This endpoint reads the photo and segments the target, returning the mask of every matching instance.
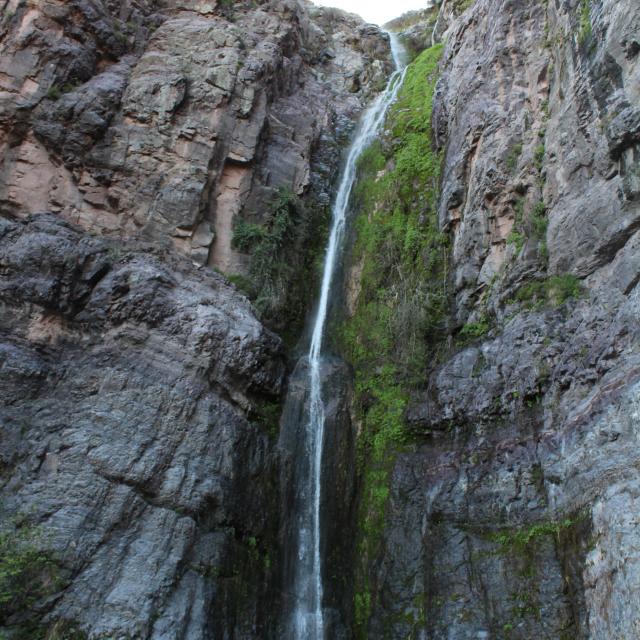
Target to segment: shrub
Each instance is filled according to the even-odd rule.
[[[61,97],[62,93],[61,88],[57,85],[52,85],[47,92],[46,96],[50,99],[56,101]]]
[[[325,207],[307,205],[289,190],[283,188],[274,192],[271,202],[266,204],[260,223],[236,218],[232,243],[234,248],[249,255],[249,267],[247,275],[225,274],[252,299],[264,323],[277,330],[290,344],[296,342],[303,326],[307,311],[317,293],[316,282],[320,277],[322,265],[320,261],[326,236],[325,230],[329,220],[329,210]]]
[[[559,306],[571,299],[576,298],[581,296],[583,292],[583,288],[579,279],[571,274],[564,274],[550,277],[547,281],[546,285],[547,297],[550,303],[554,306]]]
[[[553,276],[545,280],[528,283],[518,289],[514,301],[522,303],[528,308],[535,308],[545,304],[549,304],[555,307],[560,306],[572,298],[576,298],[582,295],[583,289],[580,280],[575,276],[571,274],[558,275]]]
[[[522,143],[516,143],[511,149],[506,159],[506,164],[510,171],[514,171],[517,167],[519,159],[522,153],[523,147]]]
[[[517,252],[520,252],[525,244],[526,238],[523,233],[519,232],[514,229],[509,234],[506,239],[507,245],[515,245]]]
[[[474,323],[469,323],[463,326],[458,335],[459,341],[464,344],[480,338],[487,334],[489,330],[489,324],[488,319],[484,318]]]
[[[532,213],[531,222],[534,235],[538,238],[544,238],[546,235],[548,224],[548,219],[546,215],[546,207],[543,201],[539,201],[535,206]]]
[[[249,222],[242,219],[237,219],[235,223],[234,232],[232,242],[232,246],[239,251],[248,252],[254,248],[259,243],[266,239],[268,235],[267,229],[262,225]]]
[[[60,583],[58,566],[49,552],[42,550],[43,537],[39,529],[26,525],[16,526],[12,523],[0,529],[0,624],[5,623],[13,613],[29,611],[37,601],[56,591]]]

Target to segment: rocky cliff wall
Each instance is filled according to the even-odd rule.
[[[237,219],[268,225],[270,204],[282,190],[305,201],[314,214],[298,240],[298,253],[314,251],[314,229],[322,226],[342,148],[364,103],[384,80],[388,71],[388,47],[379,30],[348,14],[294,1],[246,2],[62,2],[57,0],[6,2],[0,28],[0,156],[0,208],[5,215],[20,216],[50,210],[94,233],[124,238],[141,236],[168,241],[198,264],[208,264],[231,274],[249,274],[251,257],[232,245]]]
[[[4,2],[1,31],[0,355],[3,403],[0,427],[0,563],[11,590],[0,592],[0,632],[15,638],[270,638],[287,597],[279,591],[279,511],[291,490],[273,444],[286,370],[283,342],[260,323],[247,299],[209,264],[256,279],[261,265],[279,265],[260,285],[271,301],[290,283],[290,272],[309,273],[343,144],[364,102],[385,74],[385,39],[353,17],[296,3]],[[408,35],[418,48],[433,30],[446,41],[417,57],[381,138],[363,157],[355,200],[359,212],[347,272],[346,315],[334,342],[355,368],[354,402],[348,402],[344,367],[331,379],[344,430],[335,442],[340,473],[329,496],[331,518],[344,518],[344,539],[333,541],[330,608],[354,589],[355,635],[370,638],[629,639],[639,637],[638,592],[639,258],[639,12],[634,0],[446,0]],[[267,310],[284,327],[293,313],[286,297]],[[242,242],[231,242],[242,220]],[[352,502],[355,468],[359,503]]]
[[[322,231],[343,148],[363,106],[388,75],[388,38],[354,16],[297,2],[75,2],[0,2],[0,373],[0,636],[14,638],[273,638],[283,596],[279,590],[279,463],[274,448],[287,365],[281,339],[264,327],[253,305],[213,267],[254,278],[251,264],[260,247],[232,243],[239,219],[270,238],[262,253],[282,249],[268,233],[286,217],[288,231],[278,240],[294,253],[280,284],[297,277],[307,296],[313,295],[312,273],[292,273],[294,264],[314,265],[313,249],[324,242]],[[302,302],[279,320],[282,327],[305,312]]]
[[[432,126],[433,153],[442,153],[439,199],[399,191],[394,205],[426,226],[432,218],[446,237],[438,250],[415,255],[442,263],[448,312],[431,316],[434,327],[417,326],[426,341],[440,334],[438,343],[429,345],[427,376],[402,380],[408,361],[399,348],[413,322],[390,326],[393,363],[392,401],[369,385],[356,398],[362,428],[375,430],[368,450],[384,441],[386,459],[392,458],[388,494],[369,492],[370,462],[364,467],[360,535],[366,542],[383,496],[383,522],[369,546],[356,597],[360,637],[495,638],[639,638],[637,526],[639,407],[639,305],[638,94],[640,90],[640,12],[635,1],[477,0],[459,16],[442,17],[448,28],[433,103]],[[371,346],[371,333],[358,328],[358,320],[375,301],[391,318],[406,307],[402,284],[422,268],[406,261],[409,237],[404,239],[405,256],[397,259],[372,292],[366,242],[357,246],[348,290],[360,292],[360,304],[352,300],[346,347],[358,357]],[[397,113],[374,170],[365,164],[362,175],[380,191],[372,201],[362,196],[358,237],[368,239],[390,216],[383,176],[394,170],[389,150],[405,147]],[[404,431],[386,431],[375,412],[404,406]],[[425,167],[422,176],[438,178],[433,168]]]

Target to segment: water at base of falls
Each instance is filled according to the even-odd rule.
[[[303,470],[295,480],[303,486],[296,487],[297,500],[292,518],[296,527],[295,549],[291,549],[293,570],[287,590],[293,597],[290,619],[286,623],[288,640],[325,640],[327,624],[323,607],[323,576],[321,535],[322,470],[325,436],[325,406],[323,401],[322,356],[323,339],[334,275],[342,257],[342,248],[350,196],[355,180],[358,159],[374,138],[384,120],[387,110],[395,100],[404,78],[401,46],[395,34],[389,34],[395,69],[385,89],[365,113],[348,153],[332,213],[332,223],[326,252],[320,296],[307,358],[307,415],[303,429],[297,432],[296,437],[304,439],[303,446],[298,448],[304,452],[304,460],[296,462]]]

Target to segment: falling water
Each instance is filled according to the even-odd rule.
[[[384,120],[387,110],[395,100],[404,78],[403,50],[395,34],[389,34],[395,70],[384,90],[365,114],[348,154],[332,213],[332,224],[326,254],[320,296],[308,356],[309,417],[304,436],[307,440],[306,453],[310,456],[307,486],[304,492],[307,498],[298,517],[297,550],[294,584],[296,599],[291,626],[291,637],[297,640],[325,640],[325,624],[323,608],[323,585],[321,547],[321,510],[322,466],[325,425],[325,409],[322,396],[321,367],[323,339],[333,278],[340,259],[350,196],[355,180],[358,159],[373,139]]]

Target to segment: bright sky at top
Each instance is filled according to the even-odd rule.
[[[356,13],[369,22],[375,23],[381,25],[394,18],[398,17],[407,11],[424,8],[432,4],[429,0],[317,0],[313,0],[315,4],[337,7],[352,13]]]

